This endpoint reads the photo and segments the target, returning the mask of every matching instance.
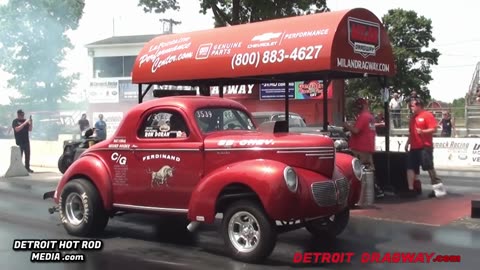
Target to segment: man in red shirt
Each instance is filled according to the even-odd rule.
[[[412,99],[410,106],[412,113],[409,125],[409,137],[405,146],[405,151],[408,152],[407,159],[407,176],[409,191],[407,195],[416,196],[417,192],[414,191],[414,182],[420,171],[420,165],[424,171],[428,171],[431,181],[434,188],[439,187],[443,189],[443,185],[435,170],[433,160],[433,135],[437,130],[437,122],[432,113],[424,110],[423,103],[420,99]],[[435,193],[433,191],[428,197],[435,197]]]
[[[369,169],[374,170],[373,154],[375,151],[375,138],[376,134],[375,119],[369,109],[368,103],[364,98],[360,98],[355,101],[356,110],[360,110],[355,123],[353,126],[346,123],[344,126],[347,130],[351,132],[351,136],[349,140],[349,146],[355,156],[360,160],[362,164],[366,165]],[[379,186],[375,183],[375,193],[377,198],[383,197],[384,193]]]

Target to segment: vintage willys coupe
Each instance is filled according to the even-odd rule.
[[[330,237],[341,233],[348,223],[350,207],[357,202],[362,169],[358,160],[348,155],[335,152],[333,141],[329,137],[280,132],[274,133],[263,133],[258,131],[249,112],[240,104],[235,101],[214,97],[193,97],[184,96],[162,98],[140,104],[130,110],[123,120],[114,136],[89,148],[65,173],[55,192],[54,197],[59,206],[60,217],[67,231],[73,235],[86,236],[104,229],[110,216],[119,211],[184,214],[191,222],[190,229],[200,222],[213,223],[217,213],[223,213],[223,230],[227,245],[233,256],[244,261],[255,261],[269,255],[274,246],[277,233],[283,230],[295,229],[305,226],[313,235]],[[285,224],[276,226],[276,221]]]
[[[340,234],[348,224],[351,207],[358,201],[362,167],[358,160],[350,155],[336,152],[332,139],[321,135],[289,133],[288,81],[322,79],[325,93],[331,79],[372,76],[385,78],[394,74],[392,50],[385,30],[376,16],[365,8],[295,17],[189,33],[159,36],[145,45],[136,60],[132,74],[132,81],[138,84],[139,103],[128,112],[112,137],[89,148],[67,169],[55,191],[45,194],[44,198],[53,197],[56,204],[51,213],[58,209],[64,226],[71,235],[86,236],[103,230],[111,216],[119,212],[135,212],[183,215],[189,222],[187,228],[192,232],[200,223],[213,223],[218,213],[222,214],[223,239],[231,257],[248,262],[258,262],[269,256],[275,246],[277,233],[304,227],[315,236],[331,237]],[[255,125],[251,115],[240,103],[220,97],[208,97],[210,86],[218,85],[268,82],[285,81],[285,121],[277,121],[270,131],[260,131]],[[195,87],[201,96],[184,96],[164,97],[142,103],[143,97],[153,85],[179,85]],[[327,131],[327,102],[324,98],[324,130]]]

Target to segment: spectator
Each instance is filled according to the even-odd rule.
[[[29,132],[31,132],[33,128],[33,121],[31,115],[28,121],[24,118],[25,114],[23,110],[19,109],[17,112],[17,118],[13,120],[12,125],[14,132],[15,139],[16,143],[20,148],[21,152],[21,157],[25,152],[25,168],[29,173],[33,173],[30,167],[30,145]]]
[[[439,122],[439,126],[442,126],[441,137],[451,137],[452,133],[452,127],[456,135],[456,131],[454,123],[454,119],[452,119],[450,113],[446,111],[444,111],[442,115],[442,119]]]
[[[82,114],[81,118],[78,122],[78,123],[80,130],[81,134],[87,129],[90,127],[89,122],[87,118],[87,116],[84,112],[84,114]]]
[[[419,98],[411,101],[410,106],[413,113],[410,120],[409,127],[409,136],[405,146],[405,150],[407,153],[407,177],[409,190],[406,195],[413,197],[418,194],[414,189],[414,182],[417,175],[419,175],[420,165],[424,171],[428,171],[434,191],[428,197],[435,197],[441,195],[436,195],[435,190],[439,190],[439,194],[445,195],[446,193],[441,180],[437,175],[434,167],[433,152],[433,133],[435,133],[437,129],[437,122],[432,113],[425,110],[423,103]]]
[[[99,119],[95,124],[95,130],[97,139],[101,140],[105,140],[107,135],[106,133],[107,125],[105,121],[103,119],[103,114],[99,114]]]
[[[398,93],[394,93],[392,98],[389,104],[389,106],[393,122],[394,128],[400,128],[401,126],[401,119],[400,115],[401,109],[401,101],[400,101]]]
[[[344,124],[344,127],[351,132],[351,136],[349,142],[350,147],[353,153],[364,165],[368,166],[370,170],[375,170],[373,159],[373,154],[375,151],[375,138],[376,134],[375,129],[375,119],[369,109],[368,102],[364,99],[360,98],[355,101],[356,109],[359,110],[359,114],[354,125],[352,126],[347,123]],[[384,191],[375,183],[375,196],[378,198],[384,197]]]
[[[413,90],[410,95],[410,96],[405,99],[405,101],[409,109],[410,113],[413,113],[411,108],[410,105],[412,100],[418,100],[416,99],[420,100],[420,98],[415,90]]]

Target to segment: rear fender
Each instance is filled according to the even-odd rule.
[[[351,155],[337,152],[336,155],[336,168],[342,174],[349,179],[351,184],[350,188],[349,201],[349,206],[352,207],[359,201],[360,197],[361,185],[361,181],[356,178],[353,171],[352,162],[355,157]]]
[[[94,154],[87,154],[74,162],[67,170],[61,179],[55,191],[54,200],[58,205],[59,201],[59,198],[65,185],[70,181],[77,178],[84,178],[91,181],[97,189],[101,197],[105,209],[109,211],[112,207],[112,185],[110,180],[111,178],[107,167],[101,159]]]
[[[213,223],[216,215],[216,203],[219,196],[223,189],[229,185],[234,184],[242,184],[250,188],[255,192],[267,214],[271,214],[275,209],[275,201],[279,198],[286,198],[283,196],[295,196],[286,187],[283,176],[283,171],[286,166],[286,164],[277,161],[258,159],[254,160],[244,161],[228,165],[217,169],[202,179],[193,191],[189,205],[188,218],[192,221],[200,221],[208,223]]]

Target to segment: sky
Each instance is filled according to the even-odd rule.
[[[478,11],[476,1],[466,0],[459,0],[442,5],[436,0],[327,0],[328,7],[333,11],[360,7],[368,9],[380,18],[386,14],[388,10],[398,8],[415,11],[420,15],[432,20],[433,32],[436,41],[431,44],[431,48],[437,48],[441,54],[438,66],[432,66],[432,75],[433,79],[428,86],[431,92],[432,97],[438,100],[449,102],[456,98],[464,97],[469,88],[476,65],[480,60],[480,32],[477,28],[478,22]],[[213,16],[210,11],[205,15],[199,13],[200,5],[198,0],[180,0],[180,11],[163,14],[146,14],[138,5],[138,0],[86,0],[84,12],[78,29],[68,33],[75,48],[67,54],[67,58],[64,64],[68,72],[80,72],[83,76],[76,89],[80,94],[87,84],[88,64],[89,59],[85,45],[89,43],[113,36],[153,34],[161,34],[163,25],[157,20],[171,18],[183,23],[174,27],[174,32],[179,33],[213,28]],[[0,71],[0,89],[4,88],[8,75]],[[0,104],[8,101],[6,95],[0,94]],[[8,0],[0,0],[0,4],[4,3]]]

